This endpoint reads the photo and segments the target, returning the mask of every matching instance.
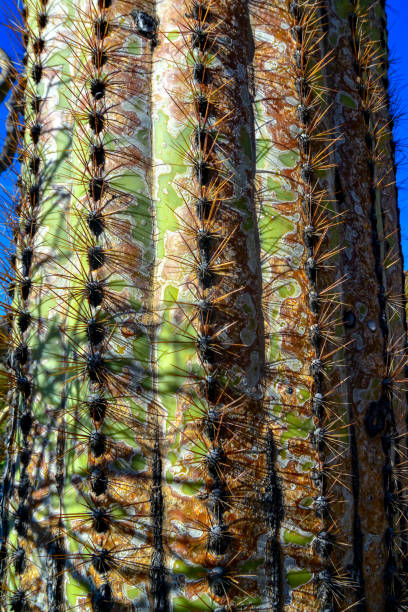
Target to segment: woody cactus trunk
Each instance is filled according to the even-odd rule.
[[[0,277],[10,297],[4,302],[8,392],[2,419],[8,423],[2,446],[0,565],[2,610],[20,611],[251,610],[326,612],[338,610],[407,611],[407,569],[405,339],[406,326],[399,224],[394,175],[384,2],[349,0],[23,0],[20,30],[26,50],[14,92],[9,139],[17,145],[21,171],[4,217],[12,236]]]

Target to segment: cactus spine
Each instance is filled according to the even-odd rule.
[[[1,276],[5,288],[12,283],[5,306],[8,387],[1,496],[1,599],[4,609],[19,610],[210,610],[402,610],[406,608],[405,400],[406,321],[388,94],[384,6],[361,1],[167,0],[24,0],[21,31],[26,49],[10,121],[13,144],[6,155],[10,164],[17,144],[22,169],[9,203],[10,259]]]

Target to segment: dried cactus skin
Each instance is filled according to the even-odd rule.
[[[5,314],[8,386],[0,510],[1,606],[6,609],[61,612],[75,608],[92,611],[270,610],[274,612],[406,609],[405,415],[406,317],[387,80],[387,54],[384,7],[367,1],[257,0],[25,0],[23,13],[24,69],[15,89],[24,99],[24,111],[11,116],[21,163],[12,229],[15,255],[8,273],[0,272],[0,281],[15,283]]]

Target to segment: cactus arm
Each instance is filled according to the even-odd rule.
[[[17,119],[21,105],[22,94],[21,93],[21,88],[15,88],[11,98],[6,104],[9,113],[6,120],[6,136],[0,155],[0,172],[3,172],[12,165],[18,146],[18,141],[21,130],[18,128]]]
[[[16,71],[12,61],[4,50],[0,47],[0,66],[1,70],[0,81],[0,103],[2,103],[5,98],[12,87],[15,81],[16,77]]]
[[[0,154],[0,172],[5,171],[13,162],[17,148],[19,132],[17,121],[17,117],[20,110],[22,97],[23,87],[14,87],[12,95],[6,106],[9,112],[6,121],[6,136]],[[1,104],[12,87],[16,79],[16,71],[8,55],[0,48],[0,65],[2,68],[2,73],[0,79],[0,102]]]

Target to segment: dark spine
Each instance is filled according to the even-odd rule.
[[[153,612],[168,612],[169,608],[169,603],[168,598],[169,588],[165,563],[165,555],[163,545],[163,531],[164,505],[162,487],[162,461],[159,440],[159,432],[156,430],[156,438],[153,451],[152,466],[152,487],[150,497],[150,512],[152,524],[153,538],[153,549],[151,558],[150,575],[152,606]]]

